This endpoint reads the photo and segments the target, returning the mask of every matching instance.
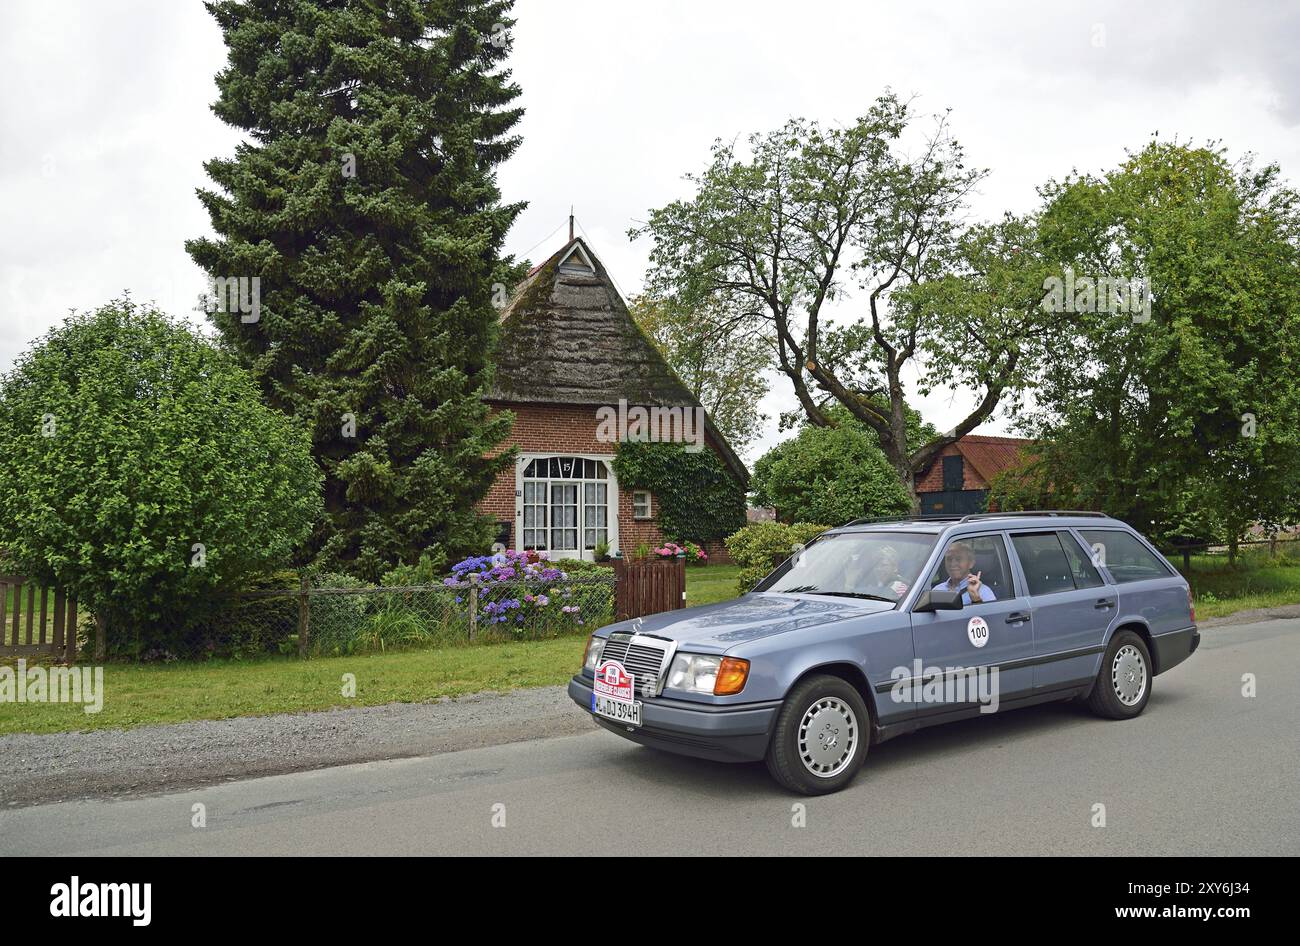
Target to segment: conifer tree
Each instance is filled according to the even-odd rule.
[[[310,428],[315,456],[325,474],[326,517],[312,542],[323,560],[370,580],[432,548],[439,559],[484,547],[492,527],[474,508],[510,455],[488,458],[510,429],[508,415],[491,416],[482,398],[490,382],[491,351],[504,289],[520,278],[519,266],[501,253],[504,237],[524,204],[503,204],[494,169],[517,149],[518,89],[504,63],[510,47],[510,0],[215,0],[206,4],[223,31],[229,59],[217,76],[216,115],[247,134],[232,158],[216,157],[204,166],[215,187],[198,191],[217,237],[188,240],[187,251],[215,282],[207,303],[214,327],[257,377],[267,401]]]

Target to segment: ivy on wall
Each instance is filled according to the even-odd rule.
[[[745,490],[732,472],[711,449],[688,453],[679,443],[621,442],[613,462],[620,489],[642,489],[652,491],[657,501],[657,519],[666,538],[673,541],[703,542],[724,539],[745,525]]]

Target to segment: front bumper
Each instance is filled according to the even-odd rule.
[[[1153,636],[1155,671],[1156,675],[1165,672],[1183,661],[1196,651],[1200,642],[1199,630],[1195,624],[1187,628]]]
[[[700,704],[660,697],[642,700],[642,727],[630,727],[591,713],[592,687],[580,674],[572,678],[568,686],[569,696],[602,727],[634,742],[662,750],[716,761],[743,762],[761,760],[766,753],[770,733],[780,706],[780,701],[726,706]]]

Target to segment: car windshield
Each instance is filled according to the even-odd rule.
[[[916,581],[936,541],[936,536],[931,534],[890,532],[850,532],[830,535],[813,542],[792,556],[756,587],[757,592],[804,593],[880,600],[895,603],[903,597]]]

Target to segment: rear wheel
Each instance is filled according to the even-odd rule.
[[[1115,634],[1105,653],[1099,673],[1087,701],[1089,709],[1105,718],[1122,719],[1135,717],[1141,713],[1149,700],[1151,690],[1152,662],[1146,644],[1140,636],[1133,631],[1123,630]]]
[[[817,674],[801,681],[788,695],[777,717],[772,740],[766,758],[767,767],[775,779],[790,790],[809,795],[827,794],[841,789],[851,781],[865,760],[869,741],[869,713],[861,696],[855,688],[841,678]]]

